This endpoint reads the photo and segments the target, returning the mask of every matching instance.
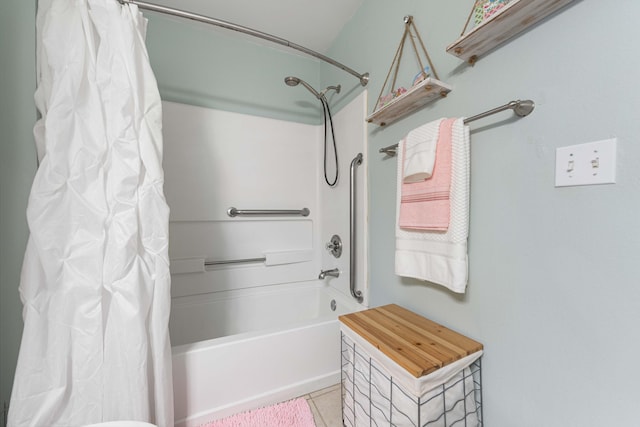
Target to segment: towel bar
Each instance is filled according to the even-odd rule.
[[[518,117],[524,117],[530,114],[535,109],[535,103],[531,100],[515,100],[503,105],[476,115],[469,117],[464,120],[464,123],[467,124],[473,121],[484,118],[502,111],[509,109],[513,110]],[[398,145],[398,143],[385,147],[379,149],[379,153],[383,153],[389,156],[395,156]]]

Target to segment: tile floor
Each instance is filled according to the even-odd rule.
[[[341,400],[341,392],[340,383],[326,388],[313,392],[304,396],[307,400],[313,414],[316,427],[343,427],[342,419]]]

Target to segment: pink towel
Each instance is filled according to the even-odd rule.
[[[403,156],[398,154],[397,182],[396,229],[395,273],[400,276],[413,278],[439,284],[457,293],[465,293],[468,276],[468,266],[467,243],[469,224],[469,216],[470,188],[469,184],[470,164],[470,152],[469,129],[464,124],[464,119],[460,118],[453,123],[451,131],[451,177],[449,198],[450,208],[450,217],[447,231],[437,231],[400,228],[400,212],[402,196],[403,172],[402,166]],[[398,153],[402,153],[404,141],[400,141]]]
[[[436,151],[436,160],[431,178],[415,183],[402,183],[399,223],[400,228],[437,231],[445,231],[449,228],[450,216],[450,198],[452,155],[452,126],[456,119],[446,119],[441,122]]]

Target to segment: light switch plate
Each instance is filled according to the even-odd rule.
[[[615,183],[616,159],[616,152],[617,140],[615,138],[605,140],[557,148],[556,151],[556,165],[555,186],[558,187]]]

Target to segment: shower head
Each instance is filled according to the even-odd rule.
[[[284,79],[285,83],[289,86],[296,86],[299,84],[301,84],[315,96],[316,98],[321,99],[322,95],[316,91],[316,90],[303,80],[299,78],[291,76],[289,76]]]
[[[300,83],[300,79],[296,77],[290,76],[289,76],[284,79],[285,83],[289,86],[296,86]]]
[[[293,76],[289,76],[284,79],[284,82],[289,86],[298,86],[296,85],[301,84],[306,88],[319,99],[322,99],[326,93],[330,90],[334,90],[338,93],[340,93],[341,85],[335,86],[330,86],[326,88],[321,92],[319,93],[303,80],[299,78]]]
[[[284,79],[285,84],[289,86],[296,86],[300,83],[317,98],[321,102],[324,119],[324,175],[325,181],[330,187],[334,187],[336,185],[338,178],[338,156],[333,123],[329,107],[329,103],[324,95],[330,90],[335,90],[337,94],[340,92],[341,86],[330,86],[319,93],[312,87],[300,78],[292,76],[289,76]],[[335,158],[335,179],[331,183],[327,176],[327,136],[328,122],[330,123],[331,133],[333,141],[334,154]],[[323,271],[320,278],[324,278],[324,274],[328,272]]]

